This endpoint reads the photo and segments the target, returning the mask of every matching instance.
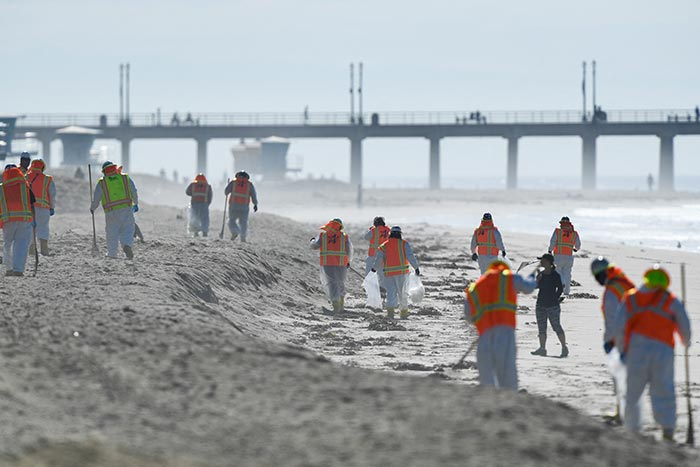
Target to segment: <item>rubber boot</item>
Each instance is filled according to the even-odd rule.
[[[204,237],[208,237],[208,232],[203,232],[202,236]]]
[[[332,301],[333,313],[338,313],[341,308],[340,301]]]
[[[239,236],[238,235],[237,233],[232,233],[231,238],[232,241],[237,240],[235,239]]]
[[[405,320],[408,318],[409,314],[409,310],[407,309],[404,309],[400,310],[400,319]]]
[[[674,440],[674,430],[665,428],[662,435],[664,441],[668,441],[673,442]]]
[[[49,253],[48,240],[41,239],[39,240],[40,244],[40,251],[41,255],[45,256],[49,256]]]
[[[134,258],[132,247],[130,246],[125,246],[127,245],[123,246],[123,250],[127,258],[128,259],[130,260]]]
[[[6,270],[5,275],[6,276],[14,276],[14,271],[12,270]]]
[[[36,251],[36,248],[34,243],[33,242],[30,244],[29,251],[28,255],[34,255]]]
[[[344,312],[344,297],[339,300],[339,312]]]
[[[387,308],[387,319],[394,319],[394,315],[395,309],[393,308]]]

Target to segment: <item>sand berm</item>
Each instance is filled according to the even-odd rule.
[[[239,245],[217,238],[220,214],[213,216],[212,238],[187,239],[181,209],[143,205],[138,219],[148,242],[137,245],[135,262],[90,256],[91,226],[86,208],[87,184],[58,179],[62,195],[53,224],[53,257],[41,258],[37,277],[0,278],[0,464],[12,466],[147,466],[158,465],[181,466],[319,466],[342,465],[410,466],[453,465],[504,466],[671,466],[698,465],[696,452],[613,429],[566,405],[540,396],[494,392],[436,377],[415,377],[339,364],[295,343],[314,340],[308,330],[344,327],[343,322],[320,313],[324,300],[319,287],[317,257],[307,246],[314,227],[266,214],[253,216],[254,242]],[[357,321],[381,322],[380,315],[353,305],[347,314]],[[381,328],[358,346],[384,345],[388,353],[393,349]],[[97,216],[100,248],[104,249],[102,214]],[[359,278],[353,277],[351,287],[359,289]],[[361,269],[359,256],[354,267]]]

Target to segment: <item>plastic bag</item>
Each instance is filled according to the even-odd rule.
[[[618,403],[621,417],[625,413],[627,374],[626,365],[621,360],[619,351],[615,346],[607,356],[608,360],[608,368],[615,381],[615,387],[617,403]]]
[[[375,272],[370,272],[365,278],[362,284],[367,296],[366,305],[369,308],[382,309],[382,302],[378,277],[378,274]]]
[[[425,293],[425,289],[421,281],[419,276],[416,276],[414,272],[411,272],[409,276],[408,285],[408,293],[410,301],[414,305],[420,305],[424,297]]]

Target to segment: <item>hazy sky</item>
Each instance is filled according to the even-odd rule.
[[[132,112],[209,112],[302,111],[307,104],[310,111],[348,111],[348,66],[351,61],[365,62],[365,111],[580,109],[581,61],[595,59],[598,64],[598,103],[607,109],[691,108],[700,103],[700,61],[696,58],[700,0],[647,1],[524,1],[412,1],[253,0],[199,1],[122,0],[118,2],[74,1],[0,0],[0,28],[3,32],[0,114],[59,112],[118,112],[118,64],[128,61],[132,64]],[[427,180],[428,142],[420,139],[371,139],[364,142],[365,176],[383,179],[395,177]],[[505,177],[505,141],[497,139],[447,139],[442,142],[443,174],[471,179],[492,171],[491,178]],[[580,177],[580,142],[577,138],[521,139],[520,175]],[[599,138],[599,175],[643,176],[658,169],[658,141],[654,138]],[[136,141],[132,143],[132,171],[157,172],[161,167],[176,168],[183,174],[195,173],[195,146],[193,141]],[[304,172],[349,177],[349,142],[342,140],[293,140],[290,163],[303,158]],[[676,173],[700,175],[700,137],[676,138]],[[209,142],[209,175],[218,179],[225,170],[231,172],[230,140]],[[118,144],[110,143],[118,160]]]

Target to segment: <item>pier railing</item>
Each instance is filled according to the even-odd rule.
[[[73,114],[63,113],[29,114],[21,116],[17,122],[17,127],[62,127],[75,125],[95,128],[121,125],[147,127],[162,126],[285,126],[312,125],[373,125],[477,125],[500,124],[545,124],[590,122],[594,121],[622,123],[648,122],[652,123],[698,121],[698,116],[695,109],[630,109],[626,110],[608,110],[595,115],[574,110],[498,111],[460,110],[454,111],[407,111],[367,112],[362,115],[345,112],[270,112],[248,113],[243,112],[221,113],[131,113],[128,119],[121,119],[117,113],[101,114],[77,113]]]

